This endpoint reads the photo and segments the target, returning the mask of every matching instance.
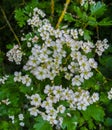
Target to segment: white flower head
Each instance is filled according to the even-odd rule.
[[[31,105],[37,106],[35,107],[39,107],[41,104],[41,99],[39,94],[35,94],[31,96],[31,103],[30,101]]]
[[[24,118],[24,115],[22,114],[19,114],[18,116],[20,121],[21,119],[21,122]]]

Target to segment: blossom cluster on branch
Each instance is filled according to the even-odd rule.
[[[63,117],[59,115],[64,113],[68,114],[66,112],[67,109],[72,110],[86,110],[87,106],[88,106],[99,100],[99,94],[97,93],[92,93],[94,94],[90,95],[89,91],[86,91],[82,89],[79,87],[78,90],[79,91],[73,92],[73,90],[68,87],[66,89],[61,86],[54,86],[46,85],[44,91],[45,95],[47,95],[45,100],[42,101],[41,96],[38,94],[37,93],[30,96],[26,95],[26,96],[30,101],[31,106],[28,110],[32,116],[38,116],[39,113],[43,118],[45,120],[49,121],[51,125],[56,125],[60,124],[60,126],[61,126],[63,122]],[[66,102],[63,104],[67,104],[64,106],[62,103],[61,105],[61,102]],[[45,112],[43,112],[43,110],[44,108]],[[61,119],[61,123],[60,121],[59,119]],[[58,104],[60,105],[55,105]]]
[[[91,93],[88,91],[81,88],[81,86],[85,80],[89,80],[94,74],[96,68],[97,70],[98,64],[94,57],[101,56],[104,51],[110,46],[107,44],[108,40],[106,39],[102,40],[97,40],[95,43],[91,41],[87,41],[83,40],[84,31],[80,28],[78,29],[61,27],[57,29],[54,28],[46,17],[45,13],[41,10],[37,8],[34,8],[32,13],[28,14],[30,18],[26,21],[31,28],[31,32],[30,32],[22,37],[21,40],[26,46],[31,51],[29,56],[25,55],[27,60],[23,66],[23,70],[20,72],[15,71],[13,79],[16,83],[18,82],[23,84],[29,88],[31,87],[34,91],[33,86],[38,85],[32,81],[37,80],[38,82],[42,82],[48,79],[51,85],[45,85],[44,92],[44,98],[42,98],[40,93],[32,91],[29,95],[26,92],[25,96],[28,100],[27,109],[31,116],[38,117],[36,116],[41,115],[43,119],[48,121],[52,126],[57,125],[61,126],[63,122],[63,114],[71,116],[70,113],[67,113],[68,110],[80,110],[85,111],[88,106],[99,101],[100,95],[96,92]],[[14,44],[14,47],[9,51],[7,53],[8,60],[12,62],[15,61],[16,64],[21,64],[22,58],[24,53],[20,46]],[[63,87],[63,84],[56,85],[54,80],[57,76],[61,77],[62,82],[65,80],[69,83],[68,87]],[[24,118],[23,114],[19,114],[18,117],[20,122],[20,126],[24,126]],[[14,122],[14,116],[9,116],[13,124]],[[108,98],[111,99],[111,90],[108,94]],[[4,83],[5,77],[0,82]],[[29,72],[23,76],[22,71],[25,73]],[[93,2],[92,0],[88,2]]]

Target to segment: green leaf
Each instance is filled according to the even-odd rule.
[[[74,10],[77,14],[78,17],[82,17],[83,13],[79,7],[75,6],[74,5]]]
[[[13,48],[13,44],[7,44],[6,47],[8,49],[12,49]]]
[[[86,111],[82,111],[83,116],[85,119],[86,120],[90,120],[92,118],[97,121],[103,121],[104,120],[104,116],[105,114],[103,108],[99,106],[94,105],[90,105],[87,109]]]
[[[105,18],[97,24],[100,26],[108,26],[112,25],[112,19],[111,21],[109,17],[108,17],[106,18]]]
[[[71,14],[67,13],[64,15],[64,20],[67,21],[71,22],[75,20],[74,19]]]
[[[60,85],[62,81],[62,78],[60,74],[58,77],[57,75],[54,79],[54,81],[55,85]]]
[[[9,129],[9,125],[8,122],[4,121],[1,121],[0,124],[0,130],[8,130]]]
[[[105,125],[108,126],[112,126],[112,118],[107,118],[105,121]]]
[[[81,127],[81,129],[79,130],[89,130],[85,127]]]
[[[92,32],[88,30],[84,30],[84,40],[91,40],[91,38]]]
[[[91,5],[90,12],[91,10],[91,15],[93,15],[97,17],[102,16],[106,10],[106,5],[103,3],[99,1],[99,3],[98,1],[95,5]]]
[[[107,95],[106,96],[105,92],[101,92],[100,95],[100,101],[104,103],[106,104],[104,105],[108,104],[109,101]]]
[[[89,25],[95,27],[98,25],[98,24],[95,17],[88,17],[88,21],[89,19],[88,24]]]
[[[71,117],[66,116],[63,121],[62,128],[63,129],[65,130],[67,127],[67,130],[76,130],[77,124],[79,120],[80,117],[78,116],[80,116],[78,112],[77,111],[76,115],[75,115]]]
[[[20,9],[16,9],[15,12],[15,18],[19,26],[22,27],[26,24],[26,20],[29,18],[24,14],[24,10]]]
[[[37,120],[37,121],[34,126],[34,128],[33,126],[34,130],[52,130],[52,128],[48,121],[43,120],[42,117],[38,117]]]

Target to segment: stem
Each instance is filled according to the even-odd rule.
[[[2,7],[0,7],[1,9],[2,15],[3,13],[4,19],[5,19],[8,26],[9,26],[10,30],[13,34],[15,38],[19,45],[21,45],[19,40],[11,25],[8,20],[4,10],[3,11]]]
[[[103,75],[97,68],[95,69],[97,73],[98,72],[101,76],[102,74],[104,81],[105,84],[107,81],[105,76],[103,76]]]
[[[98,40],[99,38],[99,30],[98,26],[96,26],[97,38]]]
[[[61,15],[58,20],[58,23],[56,24],[56,28],[58,28],[63,19],[67,9],[70,2],[70,0],[66,0],[65,6],[63,11],[62,11]]]
[[[0,26],[0,30],[2,30],[7,26],[5,25],[1,27]]]
[[[54,0],[51,0],[51,15],[53,18],[54,14]]]

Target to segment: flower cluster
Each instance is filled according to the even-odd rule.
[[[31,82],[31,77],[30,79],[29,75],[22,76],[22,73],[20,72],[15,72],[14,75],[14,82],[21,82],[27,86],[30,86]]]
[[[20,126],[24,127],[24,125],[25,125],[23,121],[24,119],[24,115],[22,113],[18,115],[19,123]],[[17,121],[14,120],[16,120],[14,115],[9,115],[9,120],[10,118],[13,124]]]
[[[80,2],[81,6],[85,6],[83,5],[88,2],[90,4],[96,4],[94,0],[81,0]]]
[[[10,76],[6,75],[1,78],[0,79],[0,84],[5,84],[5,82],[8,78]]]
[[[78,91],[74,92],[72,89],[66,88],[66,89],[61,86],[54,86],[46,85],[44,91],[44,92],[47,96],[45,100],[42,101],[42,100],[39,94],[34,94],[30,96],[26,95],[26,96],[30,101],[30,103],[32,107],[27,110],[30,112],[30,115],[37,116],[39,114],[44,118],[42,119],[49,121],[51,125],[56,125],[60,123],[61,126],[63,119],[63,118],[59,116],[59,113],[63,114],[66,110],[67,109],[74,110],[78,109],[79,110],[86,110],[89,105],[94,103],[95,102],[99,100],[99,94],[97,93],[93,93],[93,95],[90,95],[89,91],[82,90],[79,86]],[[44,111],[46,112],[41,111],[40,107],[46,110]],[[59,106],[54,105],[58,103],[59,103]],[[66,103],[61,103],[59,102],[66,102]],[[60,121],[61,118],[61,123]],[[65,105],[63,104],[67,104]]]
[[[108,99],[111,100],[112,98],[112,87],[111,89],[108,93]]]
[[[24,127],[22,126],[24,126],[24,121],[23,123],[24,117],[24,115],[23,114],[19,114],[18,116],[20,123],[19,122],[20,126]]]
[[[23,52],[21,51],[21,47],[18,45],[14,45],[14,47],[10,50],[8,51],[6,55],[8,58],[8,60],[12,62],[15,61],[16,64],[20,64],[22,59]]]
[[[75,85],[80,86],[86,78],[87,79],[88,79],[93,76],[93,74],[92,70],[96,68],[97,68],[97,62],[95,61],[93,56],[89,57],[86,55],[89,53],[98,53],[98,55],[108,48],[106,43],[107,43],[106,39],[102,41],[98,41],[95,45],[92,42],[88,41],[86,42],[78,40],[78,36],[83,36],[83,30],[81,29],[65,29],[67,30],[61,29],[55,29],[51,26],[50,21],[44,18],[45,15],[42,12],[38,14],[38,9],[36,8],[35,7],[33,15],[28,21],[28,25],[32,25],[31,26],[33,30],[33,34],[32,35],[30,31],[30,37],[28,40],[26,37],[26,41],[32,43],[33,47],[32,46],[31,54],[29,57],[29,59],[24,67],[24,70],[28,71],[28,70],[39,80],[43,80],[47,78],[51,80],[53,80],[58,74],[62,72],[64,76],[67,80],[70,80],[72,85],[75,86]],[[103,46],[103,50],[101,50],[100,44],[97,43],[105,43],[101,46]],[[40,16],[41,13],[41,18]],[[38,31],[38,36],[37,34]]]
[[[107,44],[108,40],[106,39],[102,40],[104,41],[98,40],[96,43],[96,48],[95,52],[100,56],[101,56],[103,52],[107,49],[108,49],[109,45]]]

